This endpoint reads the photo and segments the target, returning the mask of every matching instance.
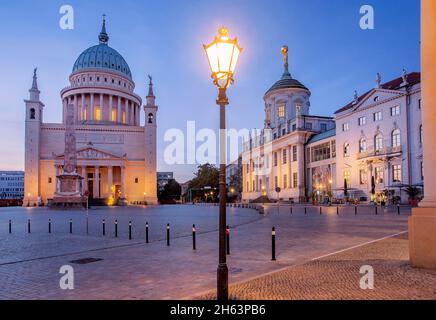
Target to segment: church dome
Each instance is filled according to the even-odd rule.
[[[99,38],[100,43],[87,49],[80,54],[73,67],[73,73],[85,69],[99,69],[119,72],[120,73],[132,80],[132,75],[129,67],[122,55],[108,45],[109,37],[106,32],[105,20],[103,20],[103,26]]]

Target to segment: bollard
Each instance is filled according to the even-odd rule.
[[[336,214],[339,215],[339,206],[337,206],[336,209]]]
[[[400,215],[400,207],[398,204],[397,209],[397,214]]]
[[[115,226],[115,236],[117,239],[118,235],[118,220],[115,220],[115,224],[114,222]]]
[[[31,222],[29,218],[28,221],[28,233],[31,233]]]
[[[72,230],[73,226],[73,223],[71,218],[69,221],[69,231],[71,235],[73,232],[73,228]]]
[[[293,212],[293,207],[291,205],[290,209],[290,213],[292,216]]]
[[[376,204],[375,209],[375,215],[378,215],[378,207]]]
[[[276,231],[274,226],[272,229],[272,259],[270,260],[275,261],[276,261]]]
[[[226,230],[226,251],[227,255],[230,255],[230,229],[229,225],[227,225]]]
[[[322,215],[322,207],[320,205],[319,210],[320,215]]]
[[[148,222],[146,222],[145,233],[146,243],[149,243],[149,226]]]
[[[357,204],[355,207],[355,215],[357,215]]]
[[[132,223],[133,222],[129,221],[129,240],[132,240]]]
[[[170,246],[170,224],[168,223],[167,225],[166,232],[167,246]]]
[[[307,207],[305,207],[304,210],[305,215],[307,215]]]
[[[105,225],[105,219],[103,219],[102,222],[102,235],[105,236],[106,234],[106,225],[105,227],[106,223]]]
[[[49,219],[48,226],[48,231],[50,235],[51,233],[51,219]]]
[[[196,228],[195,223],[192,228],[193,244],[193,250],[196,250]]]
[[[12,232],[12,223],[10,219],[9,221],[9,234],[13,233]]]

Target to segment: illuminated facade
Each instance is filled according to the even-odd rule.
[[[36,70],[35,70],[29,99],[25,101],[26,108],[25,135],[25,168],[24,205],[34,206],[41,201],[46,204],[53,196],[56,190],[57,178],[63,169],[65,123],[67,106],[73,106],[77,156],[77,173],[83,177],[81,188],[82,194],[87,194],[92,199],[101,199],[110,204],[140,202],[157,203],[156,186],[156,118],[157,110],[151,77],[146,103],[143,107],[145,114],[143,127],[141,123],[141,98],[134,92],[135,86],[129,66],[121,55],[107,44],[109,40],[104,20],[98,44],[83,51],[77,59],[69,79],[70,85],[61,91],[63,111],[63,123],[44,123],[43,118],[45,105],[40,101],[40,92],[38,88]]]

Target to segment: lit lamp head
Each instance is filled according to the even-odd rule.
[[[242,50],[242,49],[238,44],[236,38],[232,39],[229,38],[228,31],[225,27],[219,28],[219,35],[215,37],[214,41],[208,45],[204,45],[204,46],[212,73],[212,78],[214,82],[221,90],[227,88],[234,82],[233,76],[239,56]]]

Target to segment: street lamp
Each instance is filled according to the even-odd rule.
[[[219,214],[219,263],[217,273],[217,297],[219,301],[228,300],[228,270],[226,262],[226,142],[225,107],[229,102],[226,94],[226,90],[234,81],[233,76],[239,56],[242,50],[239,46],[236,39],[230,39],[226,27],[219,28],[219,35],[215,37],[214,41],[204,47],[212,73],[213,83],[219,88],[219,94],[216,102],[220,108],[220,162],[219,191],[220,195]]]

